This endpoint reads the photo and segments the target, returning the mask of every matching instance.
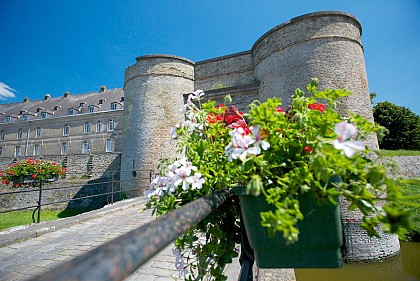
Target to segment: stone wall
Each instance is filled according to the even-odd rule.
[[[411,178],[420,177],[420,156],[397,156],[393,157],[389,157],[396,162],[397,166],[397,171],[396,175],[405,178]]]

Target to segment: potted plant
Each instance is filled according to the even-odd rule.
[[[257,264],[261,261],[264,267],[308,267],[307,263],[300,261],[306,257],[318,257],[319,252],[315,251],[311,254],[311,245],[323,242],[306,238],[314,225],[304,225],[306,216],[311,223],[314,217],[324,217],[323,226],[331,228],[337,237],[327,243],[328,253],[320,254],[327,256],[324,266],[329,267],[339,266],[340,260],[341,230],[338,202],[340,195],[350,202],[350,210],[359,209],[364,215],[362,226],[371,235],[377,235],[377,226],[381,224],[384,231],[403,235],[406,227],[410,227],[409,214],[395,203],[399,193],[397,179],[387,177],[386,168],[372,160],[372,151],[362,143],[374,133],[380,138],[386,130],[355,114],[344,117],[337,113],[336,106],[339,99],[351,94],[347,89],[317,91],[318,80],[313,79],[306,92],[296,89],[291,104],[286,110],[278,98],[271,98],[264,102],[255,101],[248,106],[249,113],[240,112],[231,102],[231,98],[227,96],[224,104],[216,106],[214,101],[203,102],[203,91],[197,91],[190,95],[184,107],[186,121],[171,130],[171,139],[177,144],[179,159],[162,159],[161,174],[153,180],[147,192],[148,206],[158,215],[162,215],[198,198],[212,193],[216,190],[233,188],[240,198],[239,204],[236,196],[184,235],[176,240],[174,252],[177,256],[176,266],[184,275],[188,272],[188,279],[203,279],[208,273],[216,280],[224,280],[223,269],[237,254],[234,246],[240,242],[240,225],[245,224],[246,231],[256,255]],[[293,250],[301,253],[291,263],[286,256],[280,264],[263,264],[275,258],[262,255],[276,244],[288,247],[292,244]],[[258,242],[266,246],[259,258]],[[274,250],[270,254],[282,254],[282,250]],[[264,234],[274,239],[261,239]],[[261,241],[252,242],[255,237]],[[377,204],[380,199],[385,204]],[[253,229],[258,229],[256,236]],[[325,237],[325,233],[317,236]],[[304,239],[303,245],[298,243]]]

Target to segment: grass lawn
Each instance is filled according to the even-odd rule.
[[[420,151],[414,150],[385,150],[381,149],[380,152],[381,155],[386,156],[420,156]]]
[[[408,233],[406,237],[406,241],[420,242],[420,184],[407,184],[402,187],[403,198],[399,202],[402,206],[410,210],[414,216],[414,220],[415,228]]]
[[[16,226],[32,224],[32,214],[33,210],[24,210],[22,211],[15,211],[7,213],[0,213],[0,230]],[[41,222],[45,221],[49,221],[56,220],[61,218],[70,217],[84,212],[82,211],[74,210],[70,211],[54,210],[41,210]],[[35,214],[35,219],[37,219],[37,211]]]

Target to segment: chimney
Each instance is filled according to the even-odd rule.
[[[64,94],[64,98],[66,98],[70,96],[70,94],[67,90]]]
[[[44,97],[44,100],[49,100],[51,97],[51,95],[47,93]]]
[[[29,98],[27,97],[25,97],[24,100],[25,104],[27,102],[29,102]]]
[[[106,90],[106,86],[101,86],[99,92],[99,93],[107,91]]]

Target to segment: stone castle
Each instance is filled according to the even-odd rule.
[[[114,97],[122,108],[117,116],[120,132],[115,138],[100,131],[98,135],[102,143],[86,148],[85,139],[87,135],[83,129],[87,121],[80,120],[78,135],[72,138],[80,154],[90,154],[95,152],[99,154],[107,153],[107,139],[116,139],[112,152],[116,153],[121,152],[120,173],[123,188],[129,190],[144,186],[149,181],[150,171],[155,171],[161,157],[175,157],[175,149],[169,142],[169,130],[177,123],[181,123],[184,117],[180,111],[184,103],[186,95],[198,89],[204,90],[208,98],[220,100],[229,92],[238,107],[244,109],[247,104],[256,99],[262,100],[274,96],[280,97],[286,106],[296,88],[304,89],[314,76],[320,80],[320,89],[331,88],[347,88],[354,94],[344,99],[339,108],[344,115],[348,110],[357,113],[373,121],[363,50],[361,39],[362,29],[360,24],[354,16],[341,12],[318,12],[294,18],[270,30],[257,40],[249,51],[242,52],[199,62],[194,62],[188,59],[171,55],[151,55],[138,57],[135,64],[126,69],[124,80],[124,98]],[[345,254],[347,261],[366,261],[395,256],[399,250],[399,243],[397,237],[385,234],[381,239],[367,237],[358,226],[359,219],[353,214],[343,211],[343,224],[345,232]],[[61,122],[56,127],[60,130],[59,141],[52,142],[58,147],[63,144],[61,131],[67,120],[76,120],[73,115],[64,117],[53,122]],[[116,113],[115,109],[101,113],[106,124],[110,119],[109,114]],[[377,141],[373,138],[368,145],[378,147]],[[84,118],[88,120],[92,116],[88,110]],[[92,123],[97,124],[98,120],[99,115],[92,119]],[[75,105],[66,105],[66,110],[70,110]],[[2,127],[6,125],[11,126],[10,123],[0,123]],[[115,90],[120,96],[123,90]],[[8,130],[19,129],[15,125]],[[84,112],[76,111],[75,116]],[[12,116],[7,111],[4,116]],[[12,132],[13,137],[19,132]],[[116,128],[112,132],[119,132]]]

